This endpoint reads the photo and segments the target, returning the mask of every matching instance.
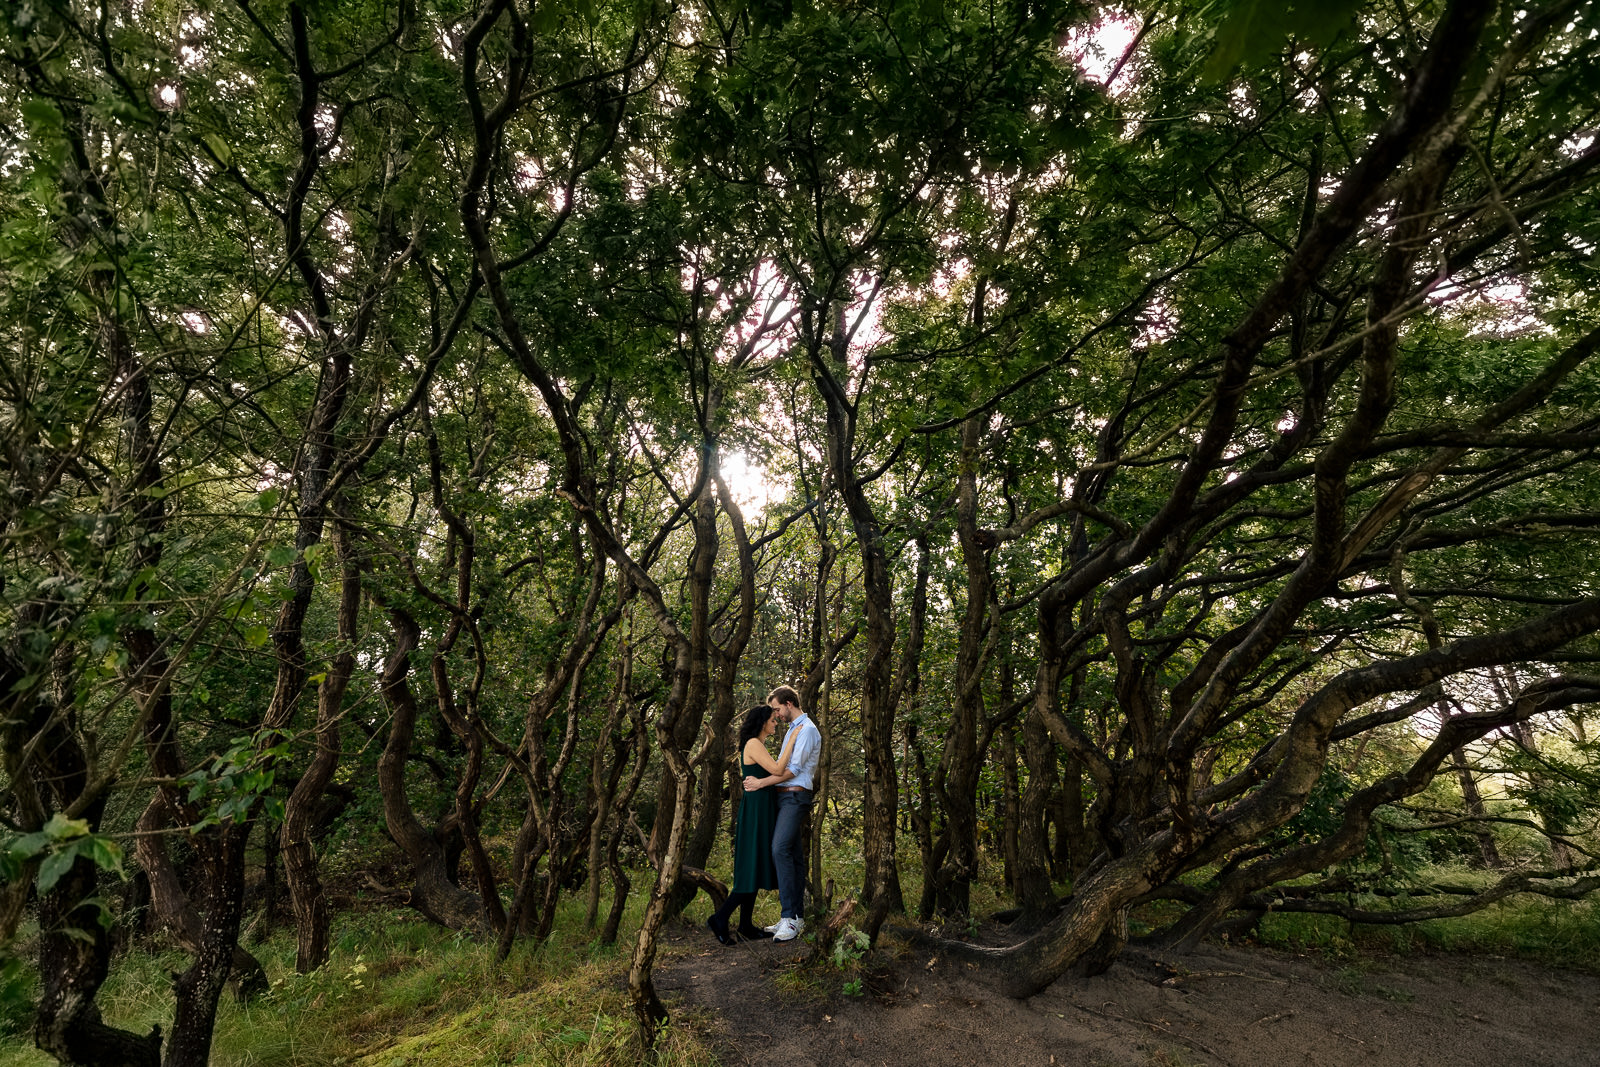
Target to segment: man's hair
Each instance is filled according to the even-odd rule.
[[[781,704],[793,705],[797,708],[801,706],[801,700],[795,689],[787,685],[777,687],[770,692],[767,697],[769,704],[774,698]]]

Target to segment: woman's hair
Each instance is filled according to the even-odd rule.
[[[774,710],[763,703],[752,707],[747,710],[739,732],[739,749],[742,754],[745,745],[750,739],[759,737],[763,727],[770,717],[774,714]]]

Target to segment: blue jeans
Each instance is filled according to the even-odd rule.
[[[772,855],[776,871],[782,918],[803,918],[804,893],[806,882],[806,844],[801,838],[801,830],[804,817],[812,803],[813,795],[811,791],[780,791],[776,798],[776,813],[772,844]]]

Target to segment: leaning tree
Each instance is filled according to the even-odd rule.
[[[1030,902],[1044,926],[1010,949],[949,948],[990,968],[1008,991],[1026,996],[1076,965],[1102,969],[1125,945],[1129,907],[1165,895],[1191,906],[1162,936],[1189,946],[1231,911],[1282,898],[1264,892],[1359,854],[1383,808],[1422,792],[1465,744],[1533,717],[1594,702],[1600,679],[1579,672],[1600,619],[1600,601],[1571,544],[1593,528],[1596,333],[1578,283],[1592,240],[1594,40],[1592,6],[1567,3],[1515,8],[1460,1],[1419,10],[1366,6],[1319,49],[1281,35],[1250,50],[1242,74],[1199,78],[1209,45],[1197,22],[1154,11],[1100,103],[1108,131],[1037,177],[1018,209],[993,199],[990,217],[1019,212],[986,321],[1014,312],[1017,324],[984,339],[1005,380],[974,400],[937,389],[944,359],[928,357],[910,377],[942,402],[914,432],[961,432],[962,467],[977,466],[983,528],[962,516],[961,551],[1027,552],[1040,563],[1032,717],[1089,782],[1069,898]],[[1341,746],[1408,719],[1432,724],[1406,761],[1350,788],[1319,834],[1277,834],[1311,802]],[[1558,895],[1584,894],[1596,883],[1561,870],[1514,876],[1463,903],[1379,915],[1332,900],[1338,879],[1295,890],[1294,906],[1375,922],[1456,913],[1535,885]],[[1023,431],[1060,475],[1059,489],[1009,456]],[[985,297],[971,291],[947,333],[977,338]],[[1493,691],[1489,671],[1535,663],[1516,692]],[[881,359],[918,368],[889,340]]]

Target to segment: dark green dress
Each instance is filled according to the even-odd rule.
[[[778,885],[771,851],[775,817],[774,790],[770,787],[743,794],[734,846],[734,878],[731,893],[753,892],[762,889],[776,889]],[[767,777],[770,773],[758,765],[742,763],[742,777]]]

